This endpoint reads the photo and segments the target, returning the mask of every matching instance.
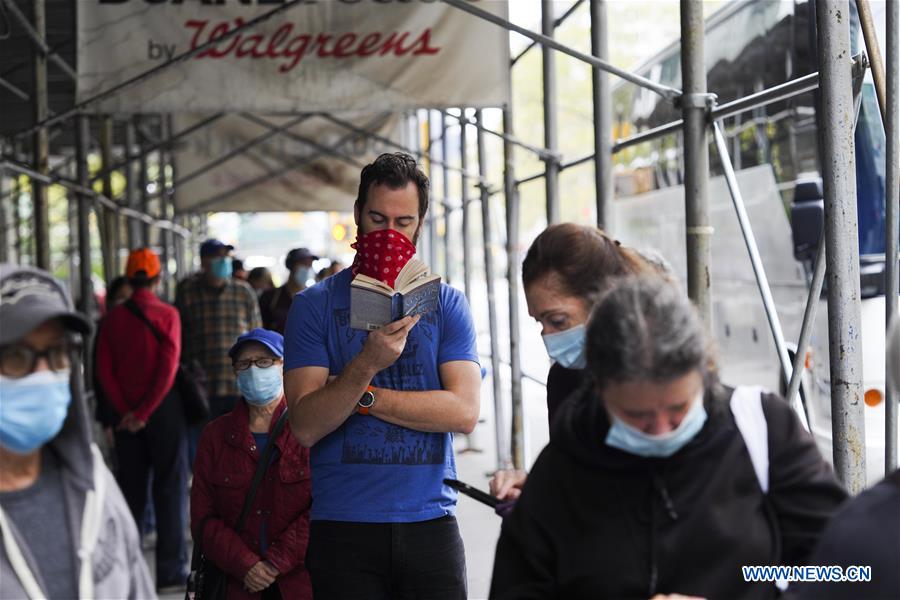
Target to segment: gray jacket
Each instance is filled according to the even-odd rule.
[[[62,467],[65,497],[72,547],[80,549],[74,563],[78,569],[79,595],[81,599],[129,599],[140,600],[156,598],[155,588],[142,554],[135,522],[113,476],[105,465],[96,446],[92,442],[81,382],[81,365],[73,364],[72,390],[73,396],[65,422],[60,432],[48,445],[58,458]],[[0,544],[0,598],[7,600],[26,598],[46,597],[45,586],[37,566],[39,561],[53,561],[53,556],[34,556],[29,547],[27,537],[0,512],[0,529],[2,533]]]

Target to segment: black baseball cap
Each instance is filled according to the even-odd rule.
[[[303,247],[290,250],[285,259],[285,265],[289,270],[293,268],[293,265],[302,260],[308,259],[319,260],[319,257],[311,253],[310,249]]]
[[[72,331],[83,334],[90,334],[92,327],[90,321],[82,314],[75,310],[69,295],[61,283],[49,273],[40,269],[3,262],[0,266],[0,346],[12,343],[22,338],[38,326],[51,319],[60,319],[66,327]]]
[[[220,250],[224,248],[230,251],[234,250],[234,246],[226,244],[217,239],[210,239],[203,242],[200,247],[200,256],[203,257],[219,254]]]

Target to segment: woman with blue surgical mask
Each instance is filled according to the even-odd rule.
[[[279,426],[279,419],[286,409],[282,379],[284,340],[280,333],[258,328],[240,336],[229,351],[241,398],[234,410],[211,422],[204,430],[198,444],[191,495],[191,528],[195,543],[195,553],[201,552],[227,575],[226,597],[245,599],[312,598],[309,576],[303,563],[309,532],[309,513],[311,494],[308,450],[298,445],[284,419]],[[238,516],[250,494],[251,484],[269,446],[273,446],[260,483],[243,526],[236,532]]]
[[[541,325],[543,342],[552,363],[547,379],[548,420],[552,426],[558,408],[583,382],[586,359],[585,348],[585,326],[594,300],[613,278],[659,270],[656,264],[645,261],[640,253],[624,247],[596,227],[567,223],[548,226],[532,243],[522,264],[522,278],[529,314]],[[502,500],[511,501],[518,497],[527,476],[524,470],[498,470],[490,482],[491,493]]]
[[[804,565],[827,521],[847,496],[797,416],[784,400],[757,387],[728,388],[718,381],[704,327],[689,300],[679,288],[655,275],[618,279],[594,306],[586,330],[586,382],[559,410],[548,444],[536,462],[514,511],[505,519],[497,549],[490,598],[651,598],[672,593],[702,598],[776,598],[780,593],[775,583],[745,580],[741,566]]]

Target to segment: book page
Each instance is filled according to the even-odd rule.
[[[367,289],[381,294],[385,296],[393,296],[394,290],[384,282],[362,274],[358,274],[351,282],[351,287]]]
[[[382,292],[359,287],[351,286],[351,313],[350,328],[372,331],[377,329],[392,321],[392,297],[384,296]]]
[[[427,265],[423,262],[414,258],[407,262],[396,278],[395,282],[394,289],[400,291],[410,283],[423,275],[427,275],[430,271]]]

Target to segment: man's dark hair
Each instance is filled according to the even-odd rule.
[[[139,271],[132,277],[128,278],[127,283],[135,290],[145,288],[149,288],[159,280],[159,276],[151,278],[147,277],[146,271]]]
[[[428,210],[430,184],[428,178],[418,166],[415,159],[409,154],[399,152],[382,154],[373,162],[362,169],[358,194],[355,204],[355,208],[361,214],[366,202],[368,192],[373,185],[385,185],[392,189],[399,189],[407,186],[410,182],[414,182],[417,188],[419,201],[419,217],[423,218]]]

